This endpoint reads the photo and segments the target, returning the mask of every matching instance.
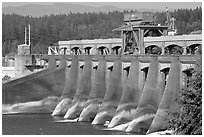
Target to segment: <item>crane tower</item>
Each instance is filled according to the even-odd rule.
[[[174,36],[173,35],[177,34],[177,30],[175,24],[176,19],[172,17],[171,16],[169,12],[167,7],[166,6],[166,11],[167,21],[166,21],[168,28],[168,35]]]

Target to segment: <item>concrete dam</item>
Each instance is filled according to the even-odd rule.
[[[162,130],[162,125],[164,124],[164,120],[167,116],[167,112],[173,110],[179,109],[175,100],[180,89],[185,88],[184,75],[188,69],[192,68],[199,56],[193,55],[189,56],[181,55],[180,56],[174,55],[138,55],[136,56],[128,55],[63,55],[55,56],[43,55],[41,58],[48,61],[48,68],[38,72],[7,82],[2,84],[2,92],[3,114],[16,113],[49,113],[53,116],[61,116],[65,119],[74,119],[77,121],[91,122],[91,124],[106,124],[108,129],[113,130],[118,130],[128,132],[140,132],[145,130],[146,134]],[[6,109],[3,108],[7,105]]]

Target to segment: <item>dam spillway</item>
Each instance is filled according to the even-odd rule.
[[[56,109],[59,104],[59,109],[67,108],[60,115],[64,116],[70,111],[74,112],[70,118],[83,117],[82,112],[90,105],[89,111],[93,111],[92,106],[96,110],[92,116],[87,121],[91,122],[94,124],[103,124],[107,121],[111,121],[113,129],[117,125],[123,124],[129,122],[133,122],[141,116],[143,121],[137,122],[136,127],[132,124],[133,128],[127,126],[124,131],[129,130],[127,131],[135,132],[139,131],[141,127],[152,132],[160,130],[161,126],[157,123],[158,115],[165,114],[164,110],[173,109],[177,109],[175,103],[174,99],[180,87],[183,87],[180,77],[186,68],[186,64],[194,64],[195,62],[194,58],[187,59],[182,56],[130,56],[77,56],[45,56],[41,58],[48,60],[48,69],[2,84],[2,100],[3,104],[27,103],[26,102],[42,100],[47,97],[52,96],[60,97],[55,103],[50,111],[51,114]],[[121,117],[126,120],[118,124],[114,124],[113,118],[119,115],[123,115]],[[60,106],[59,103],[68,98],[68,104]],[[56,60],[60,61],[59,67],[56,67]],[[120,113],[126,111],[130,111],[128,116],[124,113]],[[96,117],[103,120],[101,123]],[[145,121],[144,116],[149,119]],[[84,65],[80,65],[82,61]],[[162,121],[161,117],[158,121]]]

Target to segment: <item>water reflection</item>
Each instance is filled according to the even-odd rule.
[[[48,135],[124,135],[128,134],[128,133],[117,131],[109,131],[101,130],[107,127],[100,125],[91,125],[90,122],[71,122],[73,123],[68,122],[62,123],[57,123],[53,121],[61,120],[64,118],[60,117],[53,117],[49,114],[19,114],[17,115],[3,115],[2,118],[2,134],[5,135],[43,135],[41,134]]]

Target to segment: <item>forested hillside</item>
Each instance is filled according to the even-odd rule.
[[[177,20],[175,21],[178,32],[178,34],[188,34],[193,31],[200,30],[202,30],[202,7],[191,10],[193,9],[178,9],[173,12],[170,12],[171,16],[172,16]],[[157,22],[163,24],[164,26],[166,19],[166,14],[165,12],[159,13],[158,12],[154,14],[157,18]]]
[[[111,31],[114,29],[124,24],[123,17],[124,13],[130,12],[132,11],[125,11],[121,12],[117,11],[105,13],[102,12],[96,13],[73,13],[57,15],[53,15],[40,17],[22,16],[13,14],[2,14],[2,55],[4,56],[11,51],[16,52],[18,44],[24,44],[24,28],[30,24],[31,26],[31,39],[32,53],[38,54],[41,53],[47,53],[47,47],[52,45],[60,40],[88,39],[91,39],[120,37],[120,33]],[[202,8],[197,8],[195,9],[179,9],[174,11],[170,13],[176,20],[176,24],[179,34],[188,34],[192,31],[202,29]],[[156,22],[165,25],[166,16],[165,11],[161,13],[155,13],[156,18]]]

